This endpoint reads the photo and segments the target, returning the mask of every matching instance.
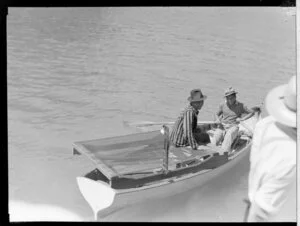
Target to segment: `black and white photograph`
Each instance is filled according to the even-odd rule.
[[[278,6],[146,6],[52,7],[8,7],[6,20],[7,58],[8,209],[9,222],[43,222],[47,221],[80,222],[280,222],[297,222],[296,158],[297,150],[296,96],[297,80],[297,65],[296,10],[295,1],[286,1]]]

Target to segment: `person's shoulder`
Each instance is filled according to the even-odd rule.
[[[257,122],[255,128],[255,132],[259,131],[263,131],[265,130],[267,134],[266,139],[269,138],[273,139],[272,138],[276,137],[276,141],[273,142],[277,143],[281,143],[283,141],[284,141],[283,144],[286,144],[291,142],[291,144],[295,143],[293,139],[293,138],[290,137],[288,133],[284,132],[284,131],[278,124],[273,116],[270,115],[262,119]]]
[[[193,112],[193,107],[191,105],[187,105],[184,109],[183,111],[186,112]]]
[[[237,100],[236,103],[236,105],[244,107],[245,106],[247,105],[243,102]]]
[[[246,110],[248,112],[254,112],[254,109],[248,107],[245,103],[241,102],[237,102],[239,108],[242,109]]]
[[[261,134],[262,131],[271,127],[274,127],[275,120],[274,119],[272,116],[268,116],[266,117],[261,119],[257,122],[255,126],[255,130],[254,133],[257,134]],[[272,128],[271,129],[272,131]]]
[[[274,124],[275,123],[275,119],[271,116],[270,115],[268,116],[264,118],[263,118],[256,123],[256,127],[264,127],[268,125]]]
[[[238,101],[236,101],[236,105],[240,107],[244,107],[246,105],[242,102]]]

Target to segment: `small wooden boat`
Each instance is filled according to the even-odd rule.
[[[260,116],[260,108],[253,117],[240,124],[240,129],[238,137],[232,146],[231,153],[223,152],[219,146],[213,146],[209,142],[199,146],[198,150],[193,150],[189,147],[174,147],[169,143],[168,128],[165,124],[161,130],[108,138],[77,142],[73,143],[73,155],[80,154],[85,155],[96,164],[96,169],[81,177],[77,177],[77,181],[80,191],[93,210],[96,220],[99,213],[108,213],[116,209],[129,205],[147,200],[169,196],[186,191],[204,184],[208,181],[231,168],[238,162],[247,155],[250,149],[252,141],[252,134],[254,127]],[[211,122],[198,122],[198,126],[202,132],[207,132],[211,137],[218,124]]]

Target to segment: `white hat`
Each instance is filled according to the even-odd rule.
[[[224,96],[227,97],[225,96],[229,96],[233,94],[237,94],[239,92],[235,92],[237,91],[231,87],[229,87],[229,88],[225,90]]]
[[[296,112],[297,108],[296,93],[296,76],[294,76],[289,80],[288,84],[281,85],[277,87],[272,89],[268,94],[265,101],[266,105],[266,108],[269,114],[273,116],[277,121],[285,125],[296,128],[297,127],[296,122]]]

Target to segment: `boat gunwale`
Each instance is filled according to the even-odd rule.
[[[201,161],[195,164],[188,166],[179,168],[171,169],[173,170],[168,170],[168,172],[172,171],[173,172],[178,172],[182,170],[183,168],[186,169],[198,166],[201,164],[205,163],[206,162],[215,156],[214,154],[218,154],[216,153],[212,153],[211,155],[210,153],[209,157],[203,161]],[[127,178],[123,176],[134,174],[138,174],[140,172],[141,174],[146,173],[150,173],[149,171],[147,172],[136,171],[134,172],[127,173],[125,174],[121,174],[121,175],[117,177],[120,178]],[[160,172],[156,174],[154,173],[156,172],[152,172],[156,175],[165,174],[163,171],[161,172]],[[204,155],[206,156],[201,156],[201,158],[204,157],[208,156],[208,155]],[[148,178],[146,177],[148,176],[144,177],[142,178]],[[195,157],[194,159],[196,159]],[[190,160],[192,160],[191,158]],[[168,179],[167,177],[166,179]]]
[[[228,156],[228,160],[230,161],[234,159],[238,156],[244,152],[244,150],[241,150],[237,152],[232,155],[229,154]],[[252,143],[252,137],[250,142],[246,143],[246,146],[243,148],[241,149],[248,149],[246,148],[251,147]]]

